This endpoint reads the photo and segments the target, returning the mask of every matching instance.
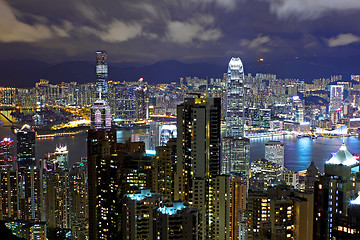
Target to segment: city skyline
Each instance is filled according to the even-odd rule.
[[[274,67],[277,74],[274,64],[288,64],[291,72],[300,76],[305,71],[316,72],[314,68],[340,69],[339,74],[357,70],[355,66],[349,67],[359,55],[360,32],[353,23],[359,21],[360,4],[354,0],[343,1],[341,4],[334,1],[307,2],[303,5],[300,0],[286,1],[237,1],[233,0],[223,1],[186,1],[171,3],[161,1],[155,3],[122,1],[115,3],[98,3],[94,1],[74,3],[70,1],[63,1],[54,5],[44,1],[30,4],[25,1],[11,2],[3,0],[0,2],[1,10],[1,24],[0,48],[2,52],[2,60],[23,59],[33,59],[50,63],[60,63],[66,61],[93,61],[93,52],[99,49],[105,49],[110,53],[109,62],[124,62],[148,64],[163,60],[174,59],[187,63],[204,62],[223,66],[233,56],[240,56],[246,65],[267,70],[269,66]],[[255,72],[249,68],[249,72]]]

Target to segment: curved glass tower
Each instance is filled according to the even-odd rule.
[[[242,61],[238,58],[232,57],[229,63],[228,70],[228,76],[226,84],[227,97],[226,98],[226,137],[244,137],[244,102],[245,98],[244,93],[244,73]]]

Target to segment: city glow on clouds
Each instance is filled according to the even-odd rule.
[[[314,19],[321,17],[327,14],[330,14],[335,11],[352,11],[360,9],[360,1],[356,0],[315,0],[317,1],[311,0],[265,0],[269,2],[271,11],[276,14],[280,18],[297,18],[301,20],[305,20]]]
[[[125,56],[129,59],[138,59],[144,56],[160,59],[186,59],[230,56],[240,53],[243,57],[259,55],[270,60],[269,55],[280,55],[288,57],[304,55],[304,50],[312,55],[316,52],[336,51],[336,47],[343,46],[353,47],[354,43],[359,41],[360,32],[353,23],[359,21],[360,1],[356,0],[238,0],[190,0],[176,1],[160,0],[156,1],[138,0],[107,1],[83,0],[76,1],[64,0],[55,2],[43,0],[32,2],[24,0],[13,1],[7,0],[0,0],[0,50],[10,50],[7,43],[23,44],[24,52],[34,55],[41,55],[43,49],[52,50],[67,57],[73,57],[87,52],[91,49],[101,48],[111,50],[112,55]],[[337,18],[331,18],[335,13]]]
[[[357,36],[351,33],[346,33],[348,34],[340,34],[335,37],[329,39],[328,42],[328,46],[331,47],[335,47],[348,45],[353,43],[360,42],[360,37]]]
[[[64,35],[64,33],[61,28],[52,29],[44,24],[39,23],[32,25],[21,22],[16,18],[21,17],[21,13],[13,11],[7,3],[2,0],[0,0],[0,14],[1,18],[0,25],[0,42],[33,42],[41,40],[50,38],[57,34]]]
[[[255,38],[250,40],[249,39],[245,39],[241,40],[240,45],[245,46],[249,48],[253,49],[260,53],[270,52],[271,50],[266,46],[270,46],[271,44],[271,40],[269,36],[259,36]]]

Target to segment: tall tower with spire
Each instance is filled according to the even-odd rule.
[[[108,94],[108,87],[107,83],[108,77],[107,53],[108,52],[104,50],[100,50],[96,52],[96,59],[97,57],[96,66],[96,88],[97,98],[107,100]]]
[[[226,137],[223,138],[222,145],[222,173],[226,174],[229,173],[234,173],[241,176],[245,179],[248,178],[249,173],[250,155],[250,139],[245,138],[244,123],[244,108],[245,102],[244,79],[244,70],[242,62],[240,58],[236,58],[232,57],[228,66],[228,75],[226,85]]]
[[[245,102],[244,83],[244,71],[242,62],[240,58],[236,58],[232,57],[230,61],[228,67],[228,76],[226,84],[226,137],[244,137],[244,106]]]

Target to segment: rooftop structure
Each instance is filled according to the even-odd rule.
[[[345,143],[343,143],[338,152],[328,161],[324,164],[334,164],[339,165],[341,164],[347,166],[352,166],[360,163],[357,161],[355,157],[348,151],[346,146]]]

